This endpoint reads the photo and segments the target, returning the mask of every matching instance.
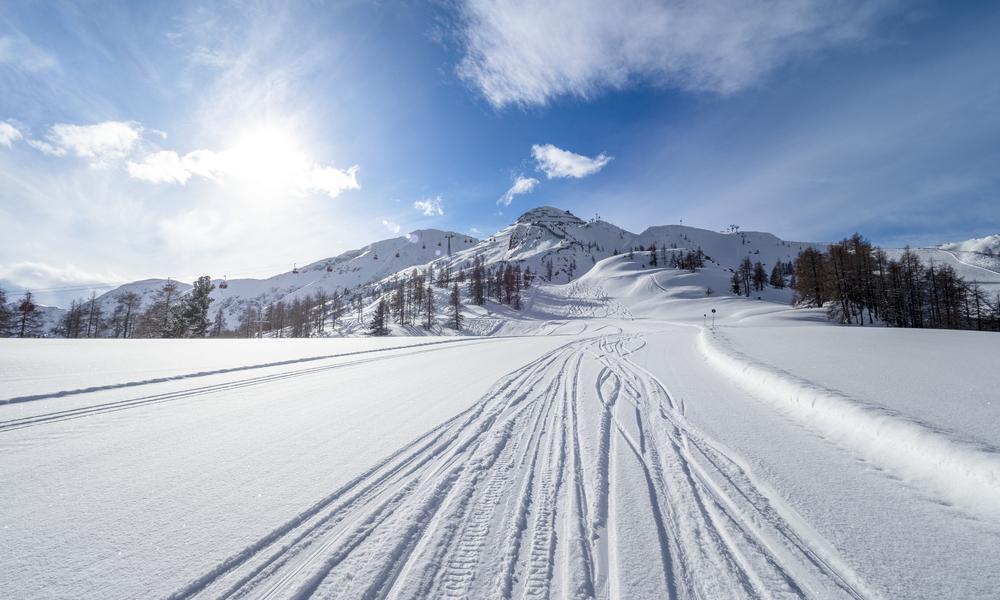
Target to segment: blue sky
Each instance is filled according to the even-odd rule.
[[[268,275],[403,231],[431,227],[488,235],[531,206],[551,204],[639,231],[648,225],[678,222],[719,230],[732,223],[798,240],[833,240],[858,230],[884,245],[930,244],[1000,232],[1000,76],[1000,11],[994,3],[778,0],[763,3],[575,0],[543,3],[457,0],[430,2],[220,2],[208,7],[186,2],[6,2],[0,17],[0,275],[8,288],[52,288],[153,277]]]

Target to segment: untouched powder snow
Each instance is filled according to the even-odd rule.
[[[648,252],[596,260],[586,274],[566,284],[540,283],[527,290],[522,311],[497,306],[469,309],[467,326],[481,337],[280,340],[0,341],[0,532],[0,597],[21,598],[865,598],[990,598],[1000,589],[1000,416],[996,334],[836,327],[817,310],[789,310],[787,290],[770,290],[753,299],[726,296],[729,270],[720,257],[696,273],[648,267]],[[588,226],[544,210],[517,225],[528,240],[495,251],[555,252],[548,242]]]

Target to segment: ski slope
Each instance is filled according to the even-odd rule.
[[[485,336],[298,340],[0,340],[0,519],[3,598],[990,598],[1000,586],[1000,415],[995,336],[988,334],[835,327],[811,311],[789,310],[782,298],[740,299],[704,292],[727,281],[728,270],[713,265],[692,273],[646,267],[640,254],[607,258],[571,284],[534,286],[519,313],[502,309],[470,316],[469,325]],[[714,329],[703,315],[717,309]]]

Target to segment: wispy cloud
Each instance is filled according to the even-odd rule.
[[[52,125],[43,140],[29,140],[29,144],[44,153],[53,156],[63,156],[71,154],[88,161],[92,166],[105,167],[128,156],[141,138],[143,129],[140,124],[135,122],[107,121],[91,125],[79,125],[63,123]]]
[[[559,148],[551,144],[532,145],[532,155],[536,162],[538,170],[546,174],[547,178],[581,178],[597,173],[614,158],[603,153],[592,158]]]
[[[401,226],[397,223],[390,221],[386,219],[382,219],[382,224],[387,230],[394,234],[398,234],[401,230]]]
[[[540,183],[537,179],[518,174],[511,186],[497,201],[497,206],[509,206],[512,202],[515,196],[529,193]]]
[[[0,145],[11,148],[13,143],[23,138],[23,135],[20,130],[9,121],[0,121]]]
[[[805,54],[865,37],[879,18],[895,3],[888,0],[850,0],[834,3],[817,0],[774,0],[764,3],[724,0],[705,2],[635,0],[628,2],[607,2],[603,0],[556,0],[548,2],[508,2],[492,0],[465,0],[460,3],[460,37],[465,53],[457,72],[496,107],[543,105],[560,96],[592,97],[602,91],[646,83],[667,85],[689,90],[731,93],[753,84],[778,65]]]
[[[59,69],[59,62],[52,53],[34,43],[28,38],[22,35],[0,35],[0,65],[7,65],[28,73],[42,73]]]
[[[444,213],[441,195],[436,197],[415,201],[413,205],[415,209],[419,210],[424,216],[443,216]]]

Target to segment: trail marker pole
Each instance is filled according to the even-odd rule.
[[[712,315],[712,328],[714,332],[715,327],[715,323],[716,309],[712,307],[711,311]]]

